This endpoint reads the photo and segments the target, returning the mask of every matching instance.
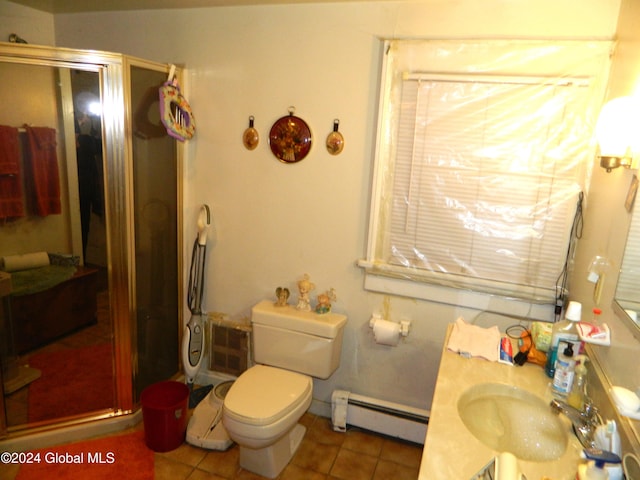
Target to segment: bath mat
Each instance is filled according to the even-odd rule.
[[[130,480],[154,480],[154,454],[145,444],[143,430],[128,434],[113,436],[32,451],[35,455],[40,454],[41,462],[21,465],[15,480],[36,480],[49,479],[64,480],[68,479],[99,480],[125,479]]]
[[[110,344],[100,344],[76,349],[68,349],[32,355],[29,360],[30,366],[41,370],[42,374],[40,378],[30,384],[28,395],[28,421],[32,422],[74,415],[114,407],[114,380],[112,356],[112,348]]]

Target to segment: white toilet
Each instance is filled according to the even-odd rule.
[[[275,478],[291,460],[305,433],[305,428],[297,422],[311,405],[313,385],[311,376],[322,379],[328,378],[339,366],[344,327],[347,320],[346,316],[333,313],[319,315],[314,312],[301,311],[291,306],[277,306],[269,300],[256,304],[252,309],[253,349],[255,365],[240,375],[228,391],[223,404],[222,421],[231,439],[240,445],[240,467],[267,478]]]

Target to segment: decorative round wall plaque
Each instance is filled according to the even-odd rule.
[[[300,161],[306,157],[310,150],[312,142],[312,138],[310,129],[306,122],[300,118],[293,115],[295,109],[290,107],[288,116],[282,117],[275,122],[270,130],[269,141],[272,153],[283,163],[295,163]]]

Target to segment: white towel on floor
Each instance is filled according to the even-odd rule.
[[[497,326],[488,328],[484,328],[466,323],[463,318],[459,317],[456,321],[452,329],[447,346],[448,349],[459,354],[470,357],[481,357],[491,361],[498,361],[500,347],[501,335]]]

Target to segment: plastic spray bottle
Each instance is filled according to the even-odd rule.
[[[616,422],[613,420],[607,420],[606,424],[597,426],[594,437],[594,444],[595,448],[610,452],[620,457],[622,453],[621,441]],[[604,469],[608,472],[609,480],[623,480],[624,476],[623,468],[621,464],[614,461],[613,463],[605,463]]]
[[[587,378],[587,370],[586,365],[587,359],[587,355],[577,355],[576,358],[575,374],[572,387],[567,399],[567,403],[580,411],[583,411],[586,397],[587,398],[586,386]]]
[[[581,319],[582,307],[580,303],[575,301],[570,301],[565,314],[565,319],[558,322],[553,325],[550,346],[547,355],[547,361],[545,367],[545,372],[549,378],[554,378],[556,361],[558,356],[558,346],[561,341],[566,343],[571,342],[572,344],[573,353],[577,354],[582,352],[582,343],[579,338],[577,324]]]
[[[578,474],[579,480],[608,480],[610,476],[605,468],[605,464],[618,464],[622,461],[619,456],[611,452],[598,449],[584,449],[584,455],[590,461],[586,464],[579,465]]]
[[[604,461],[600,461],[594,462],[593,461],[586,465],[580,465],[579,468],[578,476],[580,480],[608,480],[609,478],[608,472],[604,468]]]

